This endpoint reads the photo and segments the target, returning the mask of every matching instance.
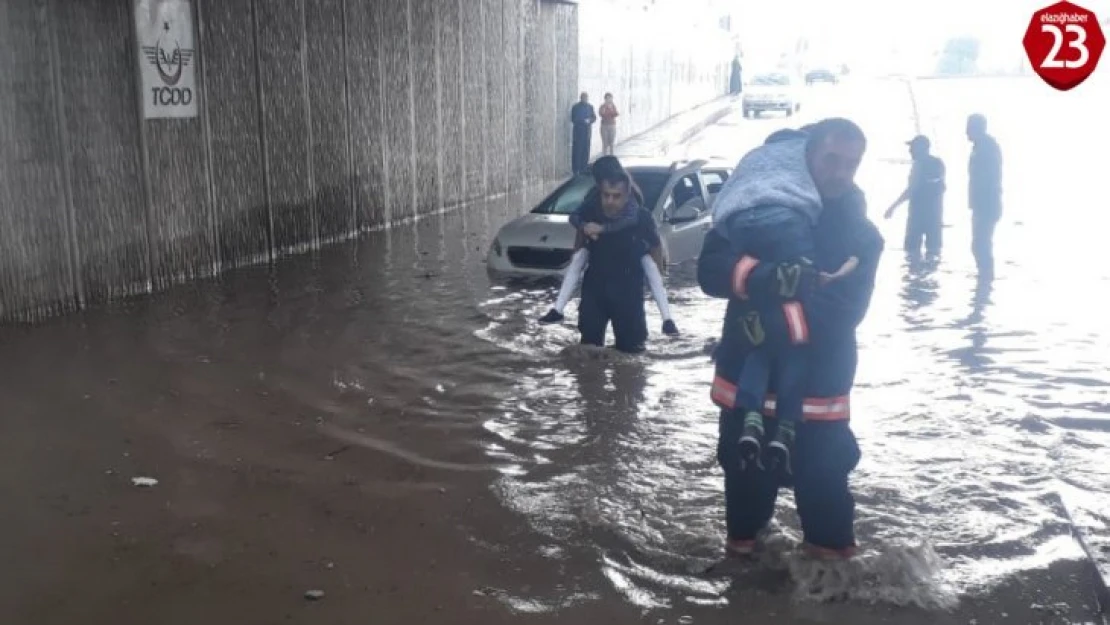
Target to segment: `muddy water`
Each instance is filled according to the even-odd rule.
[[[442,595],[462,587],[483,610],[553,623],[599,606],[623,605],[653,622],[1025,622],[1068,623],[1092,619],[1094,587],[1063,505],[1100,554],[1110,560],[1105,528],[1110,515],[1110,375],[1106,366],[1110,343],[1096,299],[1110,288],[1110,275],[1097,255],[1108,218],[1089,210],[1098,179],[1075,174],[1068,158],[1102,129],[1092,110],[1046,132],[1031,132],[1014,111],[1043,110],[1044,87],[1036,83],[983,83],[972,98],[967,85],[921,84],[915,90],[950,172],[946,252],[938,266],[909,266],[901,260],[899,218],[882,224],[889,243],[870,317],[861,331],[863,356],[852,407],[864,458],[855,478],[865,556],[847,566],[817,566],[795,556],[796,523],[786,496],[760,563],[718,563],[723,532],[720,474],[714,463],[716,416],[708,400],[708,346],[716,337],[724,304],[702,296],[687,266],[674,269],[669,282],[682,337],[670,341],[654,331],[649,355],[632,358],[575,346],[574,326],[542,327],[535,322],[554,298],[551,289],[491,286],[482,263],[491,234],[529,201],[513,197],[374,235],[355,245],[289,260],[275,270],[251,269],[155,298],[27,329],[6,329],[4,397],[11,398],[9,489],[24,489],[44,462],[57,476],[91,457],[120,474],[173,468],[175,456],[209,467],[267,466],[267,474],[225,494],[221,508],[191,500],[184,518],[208,521],[248,504],[232,502],[280,473],[303,488],[279,489],[255,521],[234,518],[239,533],[268,535],[275,509],[286,510],[292,543],[325,542],[334,552],[361,547],[301,526],[296,509],[326,506],[360,528],[367,510],[346,510],[353,498],[367,505],[419,512],[375,525],[378,537],[406,544],[413,532],[447,536],[452,573],[428,572],[423,559],[347,554],[376,575],[418,588],[444,579]],[[804,118],[847,112],[864,121],[873,143],[861,179],[877,216],[898,193],[907,173],[903,143],[914,131],[905,85],[887,83],[816,90]],[[987,289],[975,281],[962,196],[966,146],[958,139],[964,113],[973,107],[993,116],[1007,158],[1007,218],[998,231],[998,279]],[[15,501],[26,513],[14,523],[12,550],[24,559],[41,526],[76,531],[50,515],[91,515],[124,494],[104,486],[104,501],[76,506],[81,497],[54,483],[51,498],[21,491]],[[735,154],[785,122],[730,117],[696,137],[675,155]],[[331,487],[312,488],[310,460],[362,489],[336,505]],[[133,429],[168,440],[165,457],[134,461]],[[212,590],[246,615],[273,601],[272,596]],[[213,537],[181,548],[213,566],[230,558]],[[243,547],[249,570],[268,580],[275,566]],[[35,622],[65,622],[40,602]],[[114,579],[108,569],[84,564],[86,576]],[[374,600],[384,614],[408,614],[386,599]],[[40,562],[37,575],[47,584],[58,572]],[[498,553],[499,568],[467,553]],[[119,520],[106,515],[104,532],[119,533]],[[796,600],[843,598],[835,607]],[[79,556],[50,553],[58,567]],[[436,531],[406,527],[417,517]],[[76,435],[61,432],[77,414]],[[447,492],[441,504],[421,493]],[[331,622],[359,622],[348,612]],[[250,588],[252,573],[235,581]],[[43,381],[54,370],[61,383]]]

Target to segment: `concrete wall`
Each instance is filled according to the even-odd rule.
[[[674,115],[727,93],[730,67],[735,45],[727,33],[717,28],[717,17],[706,3],[689,1],[652,4],[650,10],[644,10],[645,2],[629,2],[621,0],[592,0],[579,5],[579,86],[590,94],[594,106],[600,106],[605,92],[612,92],[621,115],[618,121],[618,140],[644,131]],[[596,154],[600,149],[600,140],[596,132],[592,146]]]
[[[579,6],[544,0],[193,0],[199,117],[174,120],[143,120],[133,0],[0,0],[0,319],[31,319],[162,288],[169,284],[302,249],[485,196],[562,177],[569,171],[569,109],[579,92]],[[629,40],[621,29],[597,30],[603,22],[590,19],[589,39],[582,41],[583,66],[591,69],[581,88],[617,91],[625,111],[621,129],[625,137],[722,91],[725,79],[696,53],[698,38],[672,32],[669,40],[646,34],[654,22],[629,22],[642,35]]]
[[[132,6],[130,0],[0,0],[0,317],[35,317],[152,289],[343,236],[530,183],[562,176],[569,167],[567,128],[561,122],[576,94],[576,8],[532,0],[194,0],[200,116],[191,120],[141,120]]]

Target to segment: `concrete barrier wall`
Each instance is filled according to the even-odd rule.
[[[577,23],[575,6],[535,0],[193,0],[199,117],[173,120],[142,120],[133,6],[131,0],[0,0],[0,318],[31,319],[130,295],[339,238],[477,198],[565,175],[569,167],[569,128],[563,121],[577,94]]]
[[[29,320],[145,292],[240,265],[262,261],[490,195],[560,178],[570,170],[569,110],[580,90],[615,92],[623,112],[620,134],[627,137],[724,92],[730,51],[718,49],[716,35],[683,30],[666,16],[601,1],[575,5],[545,0],[192,0],[198,116],[185,119],[144,119],[133,0],[0,0],[0,320]]]
[[[579,79],[581,90],[588,92],[595,107],[602,103],[604,93],[612,92],[621,115],[618,121],[618,140],[640,133],[677,114],[727,93],[730,68],[734,47],[726,32],[698,26],[691,12],[706,11],[702,3],[676,3],[653,5],[650,10],[644,10],[644,3],[632,3],[613,0],[592,0],[579,5],[580,54],[579,59]],[[600,151],[600,140],[596,128],[592,147],[595,154]]]

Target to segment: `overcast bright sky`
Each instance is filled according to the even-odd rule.
[[[929,55],[950,36],[973,35],[982,40],[984,56],[1010,56],[1018,58],[1023,54],[1021,40],[1032,13],[1050,3],[1043,0],[937,0],[905,2],[879,2],[875,0],[782,0],[773,3],[762,0],[738,0],[724,4],[735,8],[737,26],[746,47],[759,48],[780,46],[806,33],[816,47],[827,48],[831,54],[855,59],[888,55],[894,47],[909,56]],[[1104,19],[1110,12],[1110,0],[1082,3]]]

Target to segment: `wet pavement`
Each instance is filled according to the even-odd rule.
[[[1098,294],[1107,292],[1110,274],[1095,256],[1109,218],[1092,210],[1097,178],[1080,156],[1109,136],[1095,106],[1067,100],[1068,113],[1042,131],[1030,123],[1034,112],[1060,106],[1062,96],[1033,81],[919,82],[913,90],[923,123],[949,167],[946,249],[936,266],[906,266],[900,250],[902,219],[880,223],[889,243],[871,313],[861,331],[862,359],[852,407],[864,458],[855,476],[864,556],[847,565],[817,566],[793,554],[797,526],[787,497],[760,561],[718,563],[723,532],[720,472],[714,463],[716,416],[707,396],[711,369],[705,349],[716,337],[724,304],[701,295],[688,266],[673,269],[669,286],[683,337],[666,340],[650,305],[651,352],[635,359],[575,346],[573,303],[565,327],[535,323],[554,297],[553,289],[491,286],[482,263],[491,235],[529,202],[511,196],[266,267],[248,269],[117,307],[1,331],[0,394],[6,406],[0,445],[5,512],[1,517],[0,623],[533,623],[596,622],[709,623],[1093,623],[1096,587],[1064,506],[1097,553],[1110,560],[1105,528],[1110,515],[1110,381]],[[845,113],[861,120],[872,142],[861,178],[876,219],[899,192],[908,172],[904,142],[915,131],[909,90],[903,83],[849,84],[812,90],[801,119]],[[987,112],[1006,155],[1006,216],[997,233],[998,278],[988,290],[975,284],[965,206],[963,116],[972,109]],[[735,113],[673,150],[674,157],[738,154],[787,121],[776,118],[745,120]],[[159,480],[153,487],[135,487],[135,476]],[[318,589],[326,595],[309,603],[303,593]]]

